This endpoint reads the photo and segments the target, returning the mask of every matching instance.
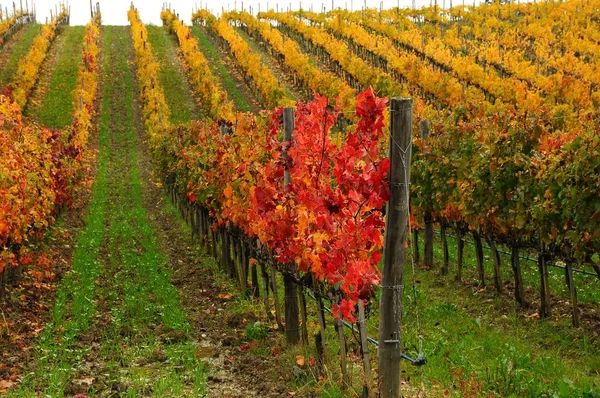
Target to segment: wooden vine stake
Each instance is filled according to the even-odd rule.
[[[287,273],[284,276],[285,306],[286,334],[286,339],[288,346],[300,343],[298,303],[298,289],[291,275]],[[284,141],[288,146],[291,142],[294,128],[294,107],[286,107],[283,113],[284,135]],[[283,157],[285,162],[284,181],[284,186],[287,187],[291,181],[288,163],[287,148],[284,146]]]
[[[482,240],[481,235],[477,230],[473,230],[472,235],[475,248],[476,260],[478,275],[480,282],[479,287],[485,287],[485,276],[484,257]]]
[[[538,256],[538,265],[540,277],[540,307],[539,314],[541,318],[547,318],[550,314],[550,294],[549,287],[548,260],[548,256],[546,252],[546,246],[542,241],[540,244],[540,252]]]
[[[366,320],[364,304],[363,300],[359,300],[358,305],[358,320],[360,336],[361,353],[363,359],[364,381],[363,386],[362,397],[366,397],[374,395],[372,384],[371,366],[368,342],[368,334],[366,324]]]
[[[462,281],[462,274],[464,254],[464,248],[465,242],[463,238],[464,234],[462,229],[460,226],[456,229],[457,237],[457,268],[456,281]]]
[[[515,299],[521,307],[526,307],[527,305],[524,294],[524,290],[522,274],[519,255],[519,249],[517,245],[513,245],[511,249],[511,268],[512,266],[515,282],[515,292],[514,290]]]
[[[498,294],[502,293],[503,289],[503,285],[501,273],[501,259],[500,254],[494,241],[492,238],[486,237],[486,240],[489,246],[492,251],[492,256],[494,264],[494,285],[496,290]]]
[[[389,177],[391,197],[387,205],[382,277],[382,286],[380,302],[379,355],[379,376],[381,383],[380,398],[396,398],[400,396],[401,329],[403,275],[406,258],[405,246],[408,232],[410,171],[412,146],[412,114],[413,100],[409,98],[392,98],[390,114],[391,124],[391,135],[389,151],[390,163]]]
[[[340,346],[340,368],[342,376],[342,388],[345,389],[350,387],[350,383],[349,376],[347,370],[347,356],[346,341],[344,333],[342,321],[340,319],[336,319],[334,324],[337,332]]]
[[[315,342],[317,354],[317,363],[320,375],[324,375],[325,365],[325,353],[324,348],[326,323],[325,322],[324,308],[322,300],[320,290],[321,292],[320,285],[313,277],[312,281],[313,285],[313,290],[315,294],[317,310],[317,315],[319,323],[319,331],[315,337]]]
[[[419,242],[419,238],[418,229],[414,228],[412,231],[412,240],[411,242],[413,250],[413,258],[415,263],[418,264],[420,261]]]
[[[577,299],[576,288],[574,283],[572,262],[568,262],[565,269],[567,286],[569,290],[571,300],[572,312],[572,323],[574,327],[580,327],[580,320]]]
[[[306,297],[304,291],[304,287],[301,287],[301,290],[299,294],[299,301],[301,317],[301,338],[304,345],[308,345],[308,335],[307,318],[307,314]]]
[[[427,267],[433,268],[433,245],[434,233],[433,218],[431,212],[426,211],[424,216],[425,226],[424,249],[424,265]],[[420,134],[422,139],[425,140],[429,137],[429,123],[424,120],[420,122]],[[425,156],[428,157],[427,153]]]
[[[442,275],[447,275],[449,270],[449,250],[447,238],[447,224],[443,221],[440,222],[441,226],[441,238],[443,250],[443,262],[441,272]]]
[[[284,330],[281,320],[279,297],[278,293],[276,273],[275,269],[272,264],[270,268],[271,274],[271,289],[273,293],[274,304],[275,308],[275,318],[279,331],[283,332]]]

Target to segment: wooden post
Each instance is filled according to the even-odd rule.
[[[251,273],[252,288],[251,291],[252,297],[257,298],[261,297],[260,296],[258,278],[258,272],[256,264],[254,264],[254,265],[250,267]],[[248,253],[248,259],[250,254],[251,253]]]
[[[368,397],[369,395],[373,395],[371,368],[370,357],[368,343],[368,335],[366,325],[366,321],[364,305],[363,301],[359,299],[358,305],[359,313],[359,326],[361,350],[363,360],[364,380],[362,395],[362,397]],[[397,379],[399,384],[400,377],[400,372],[398,367],[398,372]],[[380,375],[383,373],[380,369]],[[395,396],[399,398],[399,395]]]
[[[299,327],[298,298],[297,287],[290,274],[284,274],[285,308],[286,332],[286,340],[289,346],[300,342]],[[294,127],[294,108],[288,107],[283,111],[284,139],[285,145],[291,144]],[[290,184],[291,179],[288,164],[287,146],[283,149],[283,157],[285,162],[284,181],[284,188]]]
[[[277,326],[278,324],[279,331],[283,332],[284,328],[281,321],[280,306],[278,292],[276,273],[275,269],[271,264],[271,289],[273,293],[274,302],[275,310],[275,315]]]
[[[541,318],[547,318],[550,314],[550,298],[548,274],[548,268],[547,263],[548,257],[545,251],[545,245],[542,243],[540,246],[540,252],[538,256],[538,266],[540,277],[540,307],[539,314]]]
[[[301,335],[302,343],[306,345],[308,341],[307,314],[306,299],[304,291],[306,289],[302,286],[299,295],[299,301],[301,317]]]
[[[241,288],[243,297],[247,298],[249,293],[248,288],[248,260],[247,256],[246,243],[242,236],[238,241],[239,258],[240,262],[239,266],[240,268]]]
[[[425,225],[424,248],[424,265],[427,267],[433,268],[433,241],[434,237],[433,222],[433,218],[431,212],[427,210],[424,216]],[[429,123],[424,120],[420,122],[420,134],[422,139],[425,140],[429,137]],[[424,156],[428,159],[428,154]]]
[[[316,337],[317,347],[318,360],[319,364],[319,370],[322,374],[324,370],[325,356],[323,345],[325,341],[325,330],[326,326],[323,303],[320,294],[319,284],[313,279],[313,290],[315,294],[316,303],[317,307],[317,314],[319,325],[319,332]]]
[[[500,254],[497,248],[493,239],[486,236],[486,240],[492,252],[493,261],[494,265],[494,285],[496,290],[498,294],[502,293],[503,289],[502,283],[501,268],[501,261]]]
[[[294,282],[292,276],[286,273],[284,275],[285,299],[285,313],[286,325],[285,329],[286,333],[286,341],[288,345],[294,345],[300,342],[299,324],[298,301],[297,286]]]
[[[524,291],[522,275],[519,254],[519,250],[517,246],[513,244],[511,252],[511,266],[513,270],[515,282],[515,299],[521,307],[526,307],[526,303],[524,295]]]
[[[342,376],[342,388],[345,389],[350,386],[349,376],[347,370],[347,362],[346,341],[344,333],[342,321],[339,319],[335,319],[335,328],[337,332],[340,348],[340,368]]]
[[[461,227],[459,226],[456,231],[457,231],[457,268],[456,281],[462,281],[462,273],[464,253],[464,248],[465,242],[463,238],[463,232]]]
[[[267,319],[272,320],[272,315],[270,309],[268,297],[269,297],[269,277],[267,272],[264,263],[261,263],[261,272],[263,283],[263,301],[265,308]]]
[[[472,235],[474,242],[476,257],[477,269],[480,282],[479,287],[485,287],[485,277],[484,258],[482,241],[481,236],[477,230],[473,230]]]
[[[407,238],[407,229],[409,213],[409,192],[412,143],[412,114],[413,100],[409,98],[392,98],[390,114],[391,124],[391,137],[389,150],[390,164],[389,182],[390,180],[391,198],[387,205],[384,251],[384,257],[382,274],[380,306],[379,347],[379,365],[381,385],[380,393],[382,398],[396,398],[400,396],[401,327],[402,303],[402,292],[404,265],[406,260],[405,245]]]
[[[239,278],[237,266],[232,255],[232,249],[235,250],[235,245],[233,241],[233,238],[228,229],[226,229],[225,233],[227,241],[227,253],[226,257],[227,263],[227,267],[230,278],[239,283]]]
[[[576,289],[574,282],[573,273],[572,262],[567,262],[565,270],[565,273],[567,285],[570,294],[572,311],[572,323],[574,327],[580,327],[580,320],[578,306],[577,298]]]
[[[223,228],[220,228],[219,232],[221,244],[220,263],[221,269],[223,272],[227,272],[227,261],[226,257],[227,255],[226,246],[228,247],[229,246],[226,238],[225,233]]]
[[[443,250],[443,263],[442,267],[441,272],[442,275],[446,275],[448,274],[449,266],[449,251],[446,233],[447,229],[447,225],[445,221],[441,220],[440,222],[441,228],[441,238]]]
[[[412,233],[412,234],[413,256],[415,264],[418,264],[420,262],[419,241],[419,237],[418,230],[413,228]]]
[[[92,0],[90,0],[90,6],[91,18],[95,17],[94,16],[93,7]]]

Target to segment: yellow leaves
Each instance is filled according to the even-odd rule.
[[[130,22],[137,64],[137,75],[141,86],[142,100],[144,107],[144,118],[146,127],[152,139],[156,139],[159,135],[162,129],[169,126],[169,120],[170,112],[164,96],[164,92],[158,83],[158,65],[152,53],[150,44],[145,41],[148,36],[146,28],[140,19],[137,10],[132,6],[128,12],[128,17]]]
[[[27,55],[20,60],[16,74],[12,85],[14,89],[13,95],[16,103],[23,107],[27,104],[28,97],[37,80],[37,75],[40,67],[46,57],[47,51],[51,42],[55,36],[57,26],[59,21],[66,16],[66,9],[63,7],[60,14],[48,25],[45,25],[38,36],[34,41],[30,50]]]
[[[161,13],[161,17],[178,38],[179,45],[186,63],[189,76],[195,93],[199,98],[199,103],[206,113],[214,120],[223,119],[230,122],[236,121],[232,102],[227,99],[227,95],[211,71],[206,60],[192,34],[190,28],[184,25],[174,16],[170,10],[166,10]],[[192,16],[192,20],[201,17],[204,19],[212,15],[204,10],[201,10]]]
[[[285,65],[292,70],[299,80],[303,82],[311,89],[326,97],[333,104],[338,96],[342,109],[354,111],[356,91],[348,86],[347,84],[331,73],[323,72],[310,63],[309,58],[303,54],[296,42],[292,40],[284,40],[281,34],[277,29],[273,29],[268,21],[259,21],[249,13],[233,11],[224,14],[223,19],[235,20],[243,22],[251,32],[258,31],[263,38],[275,52],[283,56]],[[275,12],[263,13],[269,20],[275,18]]]

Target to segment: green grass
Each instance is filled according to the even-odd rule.
[[[60,41],[59,51],[56,57],[56,65],[49,82],[48,89],[44,96],[41,104],[38,109],[33,111],[37,120],[42,124],[51,128],[61,128],[70,124],[72,120],[73,104],[73,92],[77,83],[77,77],[82,54],[85,27],[81,26],[75,26],[73,27],[64,27],[64,31],[56,40]]]
[[[179,62],[176,52],[174,38],[169,36],[162,27],[154,26],[146,26],[148,33],[148,41],[150,42],[153,54],[160,64],[159,77],[160,84],[164,91],[166,100],[171,112],[171,121],[174,123],[185,123],[197,118],[194,101],[191,95],[184,76],[181,69],[175,66]]]
[[[571,328],[570,318],[555,320],[527,320],[517,313],[513,302],[505,297],[485,298],[475,289],[453,282],[454,275],[443,277],[439,275],[439,261],[442,257],[441,245],[437,239],[433,249],[438,271],[426,271],[417,268],[417,298],[412,295],[412,267],[407,263],[405,271],[405,280],[408,285],[405,291],[403,319],[403,346],[410,354],[417,356],[419,327],[416,312],[418,308],[423,349],[429,363],[419,369],[406,364],[404,378],[410,378],[412,386],[418,387],[422,382],[428,389],[439,392],[447,388],[456,396],[484,396],[489,392],[496,396],[557,397],[590,397],[600,395],[600,352],[590,336],[583,331]],[[464,273],[467,279],[474,276],[475,271],[474,248],[466,243]],[[377,336],[378,313],[376,309],[369,322],[372,335]],[[455,246],[450,244],[451,275],[453,271]],[[503,259],[505,278],[509,277],[507,260]],[[486,272],[491,275],[490,259],[486,257]],[[529,276],[525,281],[532,283],[533,276]],[[536,273],[537,267],[533,266],[531,271]]]
[[[28,53],[33,42],[41,29],[41,25],[37,24],[30,24],[22,28],[25,32],[18,43],[14,47],[4,66],[0,71],[0,86],[4,87],[11,83],[17,70],[20,59]]]
[[[429,364],[419,369],[406,365],[406,376],[417,386],[422,382],[429,388],[439,391],[472,378],[476,381],[470,388],[474,396],[483,396],[490,391],[500,396],[557,397],[592,396],[600,392],[600,385],[597,373],[600,365],[598,351],[586,336],[572,329],[568,323],[560,324],[542,320],[527,320],[510,311],[503,315],[500,301],[483,299],[469,289],[458,286],[448,280],[442,280],[433,272],[420,271],[418,275],[419,283],[417,299],[424,352]],[[407,292],[405,299],[403,330],[404,347],[415,356],[418,344],[415,299]],[[458,396],[467,392],[458,388],[453,392]],[[412,277],[410,270],[407,275],[409,282]]]
[[[21,388],[12,394],[16,396],[33,396],[36,391],[55,397],[84,392],[92,396],[112,391],[132,397],[147,395],[162,397],[201,396],[205,394],[205,365],[195,357],[196,348],[190,337],[190,327],[180,306],[178,292],[170,283],[170,275],[165,266],[166,260],[158,244],[143,202],[134,107],[136,91],[129,58],[132,48],[130,30],[125,27],[106,27],[103,52],[105,80],[100,126],[100,145],[98,179],[95,184],[86,227],[80,237],[73,261],[73,270],[65,279],[60,289],[51,322],[40,341],[32,374],[25,375]],[[77,381],[92,377],[92,386],[81,386]]]
[[[251,107],[236,85],[226,66],[222,63],[218,51],[212,43],[199,27],[195,26],[192,26],[192,32],[198,39],[199,48],[206,58],[213,73],[220,78],[223,87],[231,97],[237,109],[242,112],[247,112],[251,111]]]

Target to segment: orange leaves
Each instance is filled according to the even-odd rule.
[[[40,276],[51,277],[51,265],[46,255],[42,253],[35,261],[29,250],[28,242],[31,236],[41,237],[53,221],[58,208],[71,204],[73,191],[81,183],[82,171],[82,151],[86,148],[88,131],[91,126],[91,111],[95,95],[97,78],[94,74],[85,79],[88,91],[83,110],[76,110],[73,125],[61,130],[50,130],[24,120],[21,115],[19,104],[0,94],[0,180],[0,271],[6,266],[37,264]],[[21,85],[15,92],[15,97],[24,103],[29,90],[35,82],[38,68],[45,56],[45,52],[53,36],[57,20],[45,27],[28,55],[21,63],[16,82]],[[90,72],[95,71],[95,60],[98,53],[97,43],[99,31],[96,25],[88,28],[89,46],[84,47],[84,56],[87,56]],[[59,16],[58,20],[65,16],[65,9]],[[83,88],[77,88],[75,92],[81,92]]]

